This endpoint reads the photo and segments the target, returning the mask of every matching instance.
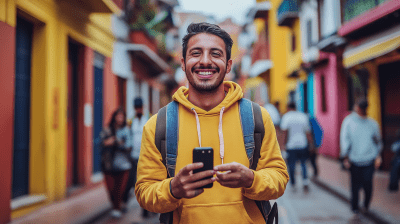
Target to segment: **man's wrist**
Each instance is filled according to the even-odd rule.
[[[169,187],[170,191],[170,193],[172,196],[173,197],[176,199],[180,199],[178,198],[173,194],[172,189],[172,183],[173,179],[171,179]]]
[[[250,170],[250,177],[246,186],[244,187],[249,188],[253,185],[254,179],[254,174],[253,170]]]

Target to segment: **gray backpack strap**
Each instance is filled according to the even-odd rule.
[[[262,117],[261,109],[259,105],[255,103],[252,103],[254,120],[255,127],[254,130],[254,140],[255,146],[252,163],[250,167],[251,169],[256,170],[259,158],[260,158],[260,153],[263,139],[265,132],[265,130]]]
[[[161,153],[162,157],[162,161],[165,167],[166,165],[166,139],[166,116],[167,106],[165,106],[159,110],[157,117],[156,129],[155,134],[155,144],[159,152]]]

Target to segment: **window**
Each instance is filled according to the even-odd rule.
[[[326,86],[325,75],[321,75],[321,80],[320,78],[321,86],[321,99],[322,97],[321,104],[321,108],[323,112],[327,112],[327,101],[326,96],[327,98],[326,93]]]
[[[344,4],[343,11],[343,15],[344,21],[348,21],[369,10],[388,0],[343,0]]]

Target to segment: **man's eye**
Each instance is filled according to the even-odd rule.
[[[193,52],[192,54],[193,56],[197,56],[200,55],[200,52]]]
[[[212,55],[215,56],[221,56],[221,53],[217,52],[213,52]]]

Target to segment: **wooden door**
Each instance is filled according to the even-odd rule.
[[[395,134],[396,130],[400,129],[400,74],[400,61],[392,63],[386,64],[379,66],[379,75],[381,95],[382,125],[382,129],[384,148],[382,154],[383,162],[382,169],[389,170],[391,165],[391,161],[394,155],[391,151],[391,146],[395,139]]]

